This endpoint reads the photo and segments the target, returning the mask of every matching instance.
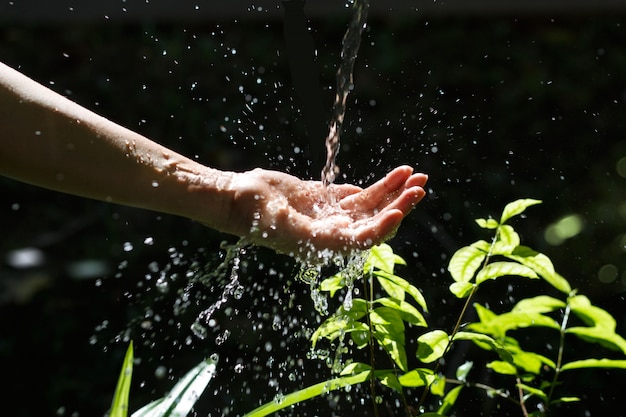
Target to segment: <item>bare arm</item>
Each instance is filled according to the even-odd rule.
[[[88,110],[0,63],[0,174],[25,182],[70,194],[187,217],[224,232],[248,238],[251,242],[293,254],[325,249],[342,252],[379,243],[395,231],[402,219],[424,196],[425,174],[413,174],[411,167],[398,167],[383,179],[364,190],[352,185],[332,185],[332,191],[337,197],[337,205],[329,204],[326,192],[319,181],[302,181],[288,174],[258,169],[242,173],[224,172],[204,166]]]

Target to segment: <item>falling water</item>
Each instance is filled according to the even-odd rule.
[[[326,162],[321,175],[322,182],[325,188],[333,183],[339,171],[336,160],[340,145],[340,136],[345,115],[347,98],[349,93],[353,88],[353,69],[360,45],[362,33],[365,28],[369,4],[368,0],[354,0],[352,8],[353,12],[351,20],[342,41],[341,61],[336,75],[337,83],[337,89],[335,99],[332,110],[332,117],[326,142],[327,157]],[[334,204],[334,196],[329,192],[330,200]]]

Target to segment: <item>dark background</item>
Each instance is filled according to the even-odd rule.
[[[444,269],[455,250],[486,235],[474,225],[473,218],[499,215],[504,204],[518,198],[538,198],[545,202],[514,223],[526,244],[548,254],[571,284],[614,315],[623,334],[626,275],[626,31],[621,3],[599,8],[531,10],[443,10],[426,13],[397,1],[395,13],[373,10],[355,69],[355,89],[350,96],[339,161],[345,181],[369,184],[396,165],[409,164],[430,175],[427,197],[406,220],[391,244],[410,264],[398,272],[423,290],[431,307],[430,324],[450,329],[461,305],[446,293],[451,279]],[[0,359],[6,384],[0,392],[4,414],[14,416],[102,416],[108,409],[128,339],[135,342],[137,361],[131,398],[131,411],[162,395],[185,371],[213,352],[221,354],[219,373],[198,404],[198,415],[240,415],[266,401],[331,376],[328,367],[305,356],[309,348],[304,333],[318,324],[307,285],[293,279],[299,267],[290,259],[256,248],[245,254],[239,279],[246,289],[241,299],[228,301],[215,316],[216,324],[202,341],[189,329],[200,311],[217,301],[227,278],[211,278],[206,286],[196,278],[215,271],[223,255],[219,242],[235,240],[183,219],[64,195],[0,178]],[[20,3],[3,1],[0,10],[0,60],[104,116],[206,164],[223,169],[244,170],[259,166],[317,178],[320,167],[308,166],[306,154],[295,152],[324,139],[306,137],[301,102],[292,89],[279,6],[259,10],[249,6],[228,14],[201,13],[185,3],[176,15],[150,13],[118,2],[78,17],[73,13],[14,12]],[[341,5],[325,12],[315,7],[309,25],[316,46],[324,101],[330,113],[341,41],[350,12]],[[624,372],[581,372],[567,381],[562,394],[583,396],[584,402],[554,410],[557,415],[604,415],[611,404],[620,405]],[[355,390],[310,402],[293,410],[292,415],[349,415],[370,413],[368,390]],[[487,287],[481,297],[495,307],[538,291],[552,291],[539,283],[512,282]],[[515,408],[497,409],[483,393],[466,391],[457,415],[521,415]],[[548,244],[543,234],[549,226],[570,213],[583,219],[582,232],[558,245]],[[608,352],[570,342],[577,353],[600,357]],[[548,343],[551,335],[535,334],[529,342]],[[161,277],[169,283],[167,292],[156,283]],[[396,411],[393,395],[384,404]]]

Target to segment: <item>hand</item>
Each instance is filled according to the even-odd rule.
[[[346,254],[355,249],[364,249],[380,243],[394,234],[402,220],[425,195],[423,188],[428,178],[423,174],[413,174],[412,167],[402,166],[393,170],[384,178],[364,189],[350,184],[331,185],[329,190],[325,189],[320,181],[304,181],[285,173],[257,169],[237,175],[234,185],[235,193],[233,205],[234,211],[230,217],[231,221],[239,223],[240,234],[246,237],[251,243],[272,248],[280,252],[303,258],[320,257],[329,250],[335,253]],[[331,203],[328,191],[334,195],[336,203]]]

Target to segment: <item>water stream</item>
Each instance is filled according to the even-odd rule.
[[[353,70],[361,41],[362,33],[366,26],[366,22],[369,6],[368,0],[353,0],[353,11],[351,20],[342,41],[341,59],[336,76],[336,95],[332,110],[332,116],[329,128],[329,132],[325,142],[327,153],[326,162],[321,174],[322,183],[326,187],[333,183],[339,171],[336,161],[340,146],[340,137],[346,110],[347,97],[354,87],[353,80]],[[335,203],[334,196],[329,192],[330,203]]]

